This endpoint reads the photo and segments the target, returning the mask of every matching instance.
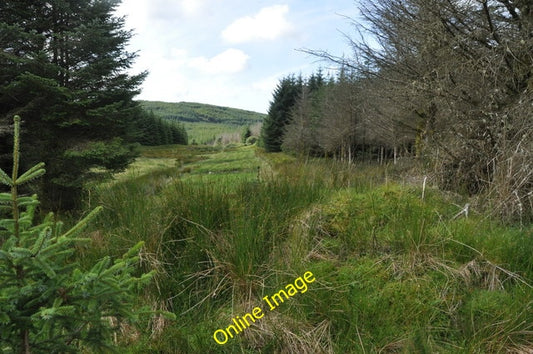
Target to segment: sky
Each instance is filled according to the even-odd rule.
[[[197,102],[244,109],[266,113],[275,87],[281,78],[291,74],[307,76],[322,67],[326,73],[331,65],[298,49],[326,50],[334,55],[350,57],[352,51],[344,34],[354,34],[354,29],[349,18],[357,18],[357,6],[354,0],[123,0],[115,13],[126,18],[126,28],[134,31],[127,50],[137,52],[138,56],[132,68],[132,73],[149,72],[136,99],[172,102]]]

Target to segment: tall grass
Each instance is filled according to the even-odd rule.
[[[199,144],[207,144],[212,145],[216,140],[219,136],[226,134],[240,134],[242,127],[241,125],[228,124],[216,123],[198,122],[192,123],[186,122],[182,124],[185,126],[188,136],[188,140],[191,145],[192,143]]]
[[[269,258],[286,236],[288,223],[295,214],[320,198],[321,190],[319,186],[303,185],[295,187],[286,181],[277,180],[262,184],[252,181],[239,184],[234,186],[198,183],[177,183],[166,190],[166,206],[178,215],[176,220],[165,236],[164,243],[173,242],[176,247],[167,247],[166,257],[170,257],[173,269],[178,269],[181,276],[174,276],[175,280],[185,286],[193,286],[198,289],[193,298],[189,292],[186,300],[181,298],[177,301],[181,307],[180,311],[185,311],[197,304],[208,295],[213,295],[215,289],[208,284],[216,284],[219,299],[223,293],[247,294],[251,292],[255,294],[261,279],[269,276]],[[235,300],[233,295],[224,299],[227,303]],[[169,296],[176,291],[172,285],[168,290]],[[189,277],[195,273],[198,277]]]
[[[140,339],[127,347],[130,352],[315,352],[453,353],[520,352],[533,345],[533,290],[533,228],[505,226],[472,212],[469,218],[453,218],[465,200],[459,196],[448,196],[430,188],[425,190],[423,200],[421,188],[404,185],[395,181],[402,172],[386,166],[351,166],[324,160],[298,161],[285,155],[255,155],[252,147],[223,150],[202,159],[191,159],[189,173],[183,174],[182,165],[102,187],[97,201],[105,207],[105,214],[92,234],[98,248],[85,250],[87,258],[116,253],[139,240],[145,240],[144,266],[159,270],[156,281],[143,301],[152,301],[155,307],[172,310],[180,319],[177,323],[155,322],[149,325],[154,334]],[[277,291],[308,270],[317,278],[305,294],[298,294],[222,347],[213,341],[213,332],[230,324],[231,318],[249,311],[260,304],[263,296]]]
[[[433,191],[423,202],[420,198],[420,190],[390,185],[359,193],[343,189],[305,218],[310,227],[297,228],[298,234],[307,240],[309,265],[318,278],[323,278],[328,291],[314,292],[305,298],[309,318],[326,318],[333,322],[334,343],[338,345],[336,352],[347,352],[357,347],[359,352],[480,352],[517,352],[532,345],[533,316],[530,312],[533,302],[531,263],[531,234],[519,234],[518,230],[488,223],[479,217],[462,220],[450,220],[455,211],[453,205]]]

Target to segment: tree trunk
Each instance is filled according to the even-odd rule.
[[[30,349],[29,336],[29,332],[28,330],[24,330],[21,335],[23,351],[24,354],[29,354],[31,353]]]

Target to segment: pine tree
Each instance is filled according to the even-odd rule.
[[[250,126],[245,126],[242,131],[241,134],[241,141],[244,143],[246,143],[246,140],[252,135],[251,131]]]
[[[159,135],[159,121],[156,117],[152,110],[143,118],[146,123],[143,130],[144,140],[140,142],[145,145],[150,146],[160,145],[161,139]]]
[[[164,124],[162,118],[156,118],[156,122],[155,139],[155,144],[153,145],[166,145]]]
[[[161,125],[162,123],[163,132],[164,141],[163,139],[163,145],[172,144],[172,129],[169,123],[165,121],[162,120]]]
[[[20,196],[18,191],[20,187],[44,175],[44,163],[39,163],[24,173],[19,175],[20,118],[15,117],[12,177],[0,168],[0,183],[9,187],[9,193],[0,193],[0,212],[8,217],[0,219],[0,304],[0,349],[5,353],[81,352],[84,348],[98,351],[111,350],[112,334],[119,328],[112,326],[111,317],[116,321],[134,321],[145,309],[138,309],[133,306],[137,290],[151,278],[152,273],[141,275],[138,279],[132,275],[138,260],[137,254],[143,243],[139,243],[120,258],[113,260],[107,256],[88,269],[84,269],[72,260],[76,244],[89,243],[90,239],[78,237],[81,230],[101,211],[101,207],[96,208],[81,221],[66,232],[62,230],[62,223],[55,221],[54,215],[50,213],[41,223],[34,225],[35,211],[39,203],[36,196]]]
[[[23,149],[28,157],[24,163],[30,165],[39,161],[47,162],[48,172],[43,181],[41,191],[47,208],[71,208],[77,203],[84,183],[95,176],[93,167],[110,172],[119,171],[125,168],[136,155],[129,126],[139,113],[139,106],[132,99],[137,93],[137,89],[144,78],[144,74],[132,76],[125,73],[136,56],[124,50],[131,34],[124,30],[124,20],[113,16],[113,11],[120,1],[114,0],[37,0],[0,1],[0,126],[9,126],[9,117],[15,114],[22,114],[25,136]],[[5,157],[12,139],[8,137],[0,140],[0,157]],[[4,158],[0,163],[0,167],[9,170],[9,161]]]
[[[186,145],[189,143],[188,140],[188,134],[184,125],[185,124],[179,124],[180,139],[177,143],[179,144]]]
[[[188,141],[186,132],[184,126],[178,123],[169,123],[171,127],[172,135],[172,144],[179,144],[186,145]]]
[[[281,151],[281,148],[285,127],[290,121],[290,117],[291,111],[297,99],[303,85],[301,77],[296,80],[293,75],[282,79],[278,84],[274,92],[272,101],[269,108],[267,117],[265,119],[261,131],[261,138],[263,146],[267,152],[274,152]]]
[[[324,96],[325,82],[321,70],[318,70],[316,74],[313,73],[301,86],[298,96],[290,112],[290,120],[285,128],[282,146],[282,150],[298,153],[304,155],[311,155],[320,156],[323,152],[318,143],[317,131],[322,117],[322,113],[321,104]]]

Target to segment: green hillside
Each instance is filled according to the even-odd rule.
[[[177,121],[183,124],[187,131],[190,143],[209,144],[215,141],[222,135],[235,134],[239,133],[244,126],[249,126],[260,123],[266,115],[261,113],[239,109],[212,105],[199,103],[183,102],[175,103],[155,101],[139,101],[147,111],[151,111],[157,116],[168,120]]]
[[[261,122],[265,115],[260,113],[233,108],[198,103],[184,102],[174,103],[155,101],[140,101],[143,107],[149,111],[153,111],[155,115],[171,120],[177,120],[181,122],[206,122],[213,123],[232,124],[242,126]]]

